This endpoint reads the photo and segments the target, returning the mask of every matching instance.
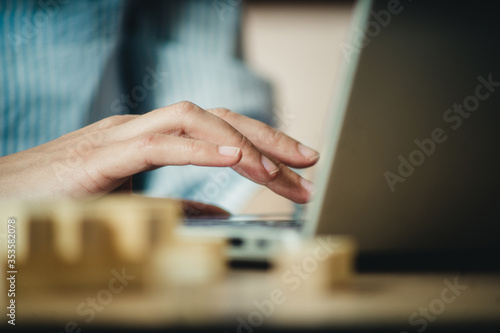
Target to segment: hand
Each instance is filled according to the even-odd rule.
[[[189,102],[181,102],[140,115],[126,115],[110,117],[68,134],[40,146],[0,158],[0,197],[40,198],[65,196],[78,197],[89,195],[103,194],[128,185],[133,174],[168,165],[192,165],[223,167],[231,167],[242,175],[298,203],[306,203],[310,198],[312,184],[291,170],[288,166],[299,168],[308,167],[318,162],[319,154],[282,133],[260,122],[221,108],[205,110]]]

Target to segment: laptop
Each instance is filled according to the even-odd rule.
[[[285,242],[299,242],[319,235],[334,234],[350,235],[357,241],[361,253],[423,254],[452,253],[447,259],[458,253],[471,257],[500,252],[500,45],[494,41],[500,30],[495,15],[498,5],[491,3],[474,6],[468,3],[447,3],[399,1],[362,1],[356,3],[347,39],[339,46],[344,56],[338,87],[328,117],[321,158],[314,180],[317,190],[311,203],[305,206],[298,206],[294,216],[234,216],[229,219],[186,220],[179,232],[186,235],[222,236],[230,239],[229,256],[237,260],[268,260]]]

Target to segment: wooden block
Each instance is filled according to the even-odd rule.
[[[212,305],[208,306],[202,302],[215,297],[210,293],[226,275],[226,240],[210,238],[182,238],[174,230],[178,224],[182,213],[180,202],[171,200],[150,198],[128,195],[109,195],[102,198],[88,201],[62,200],[32,203],[21,202],[0,206],[1,217],[6,216],[0,225],[4,227],[9,216],[17,217],[19,254],[16,302],[23,305],[18,314],[19,322],[26,322],[43,308],[44,313],[57,313],[57,321],[64,322],[74,320],[75,310],[83,300],[88,300],[90,295],[111,295],[114,301],[107,310],[99,314],[99,320],[106,322],[116,317],[117,309],[123,308],[123,301],[132,299],[142,302],[146,300],[166,302],[170,310],[183,320],[188,317],[190,322],[210,318],[215,309]],[[8,305],[5,270],[7,245],[2,241],[0,264],[0,305]],[[131,312],[135,315],[137,309],[150,313],[139,305]],[[164,313],[160,312],[156,319],[164,318]],[[108,304],[106,297],[100,304]],[[166,292],[158,297],[161,291]],[[128,312],[131,307],[125,306]]]
[[[298,279],[310,290],[317,292],[349,285],[352,281],[354,276],[354,263],[356,251],[356,244],[352,238],[344,236],[333,236],[329,235],[316,238],[286,249],[281,255],[276,256],[276,272],[278,276]]]
[[[224,239],[210,238],[180,238],[168,246],[155,252],[153,256],[152,271],[151,277],[153,286],[162,288],[180,286],[197,286],[209,284],[220,280],[226,272],[226,249],[227,243]]]
[[[49,215],[54,227],[54,244],[53,244],[57,257],[63,262],[69,264],[75,264],[82,260],[83,256],[83,214],[81,205],[71,200],[64,200],[53,203]]]
[[[22,277],[19,282],[26,295],[31,291],[38,293],[66,289],[84,289],[106,284],[113,268],[127,267],[128,271],[136,272],[137,278],[130,284],[145,288],[144,283],[149,280],[145,275],[149,270],[155,252],[171,245],[174,241],[174,229],[180,218],[181,204],[172,200],[147,198],[129,195],[109,195],[95,200],[72,200],[64,199],[42,202],[5,202],[0,205],[1,225],[6,228],[8,217],[16,217],[16,266]],[[2,256],[0,260],[5,265],[7,258],[7,245],[2,241],[0,252]]]

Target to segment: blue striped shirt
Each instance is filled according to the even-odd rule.
[[[189,100],[205,108],[222,106],[263,121],[270,122],[272,101],[269,85],[249,70],[239,56],[240,8],[234,1],[216,0],[161,1],[81,0],[0,0],[0,147],[2,156],[24,150],[57,138],[62,135],[114,114],[133,113],[139,114],[183,100]],[[242,178],[230,169],[205,168],[192,166],[180,167],[169,166],[147,173],[145,180],[145,194],[155,196],[172,196],[215,203],[231,210],[238,210],[256,187],[251,182]]]

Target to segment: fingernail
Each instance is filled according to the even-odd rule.
[[[240,151],[240,148],[236,147],[228,146],[219,146],[218,149],[219,154],[226,156],[233,157],[239,156],[238,155]]]
[[[311,148],[299,143],[298,148],[298,149],[300,152],[306,159],[311,160],[317,159],[319,157],[319,153]]]
[[[307,190],[310,194],[313,194],[315,191],[315,187],[313,183],[306,179],[302,178],[301,177],[300,182],[303,188]]]
[[[279,171],[279,169],[270,159],[263,155],[262,154],[261,162],[264,167],[269,174],[272,175]]]

